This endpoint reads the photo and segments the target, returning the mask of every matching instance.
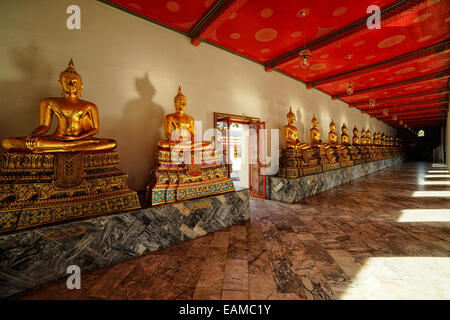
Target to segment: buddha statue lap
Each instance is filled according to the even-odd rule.
[[[178,93],[174,99],[175,112],[165,116],[164,125],[166,140],[159,141],[157,145],[157,165],[152,171],[151,183],[147,186],[146,199],[153,206],[212,195],[235,191],[233,181],[229,178],[225,165],[221,164],[220,155],[215,151],[211,142],[195,141],[194,136],[194,119],[186,113],[187,100],[179,86]]]
[[[314,157],[314,151],[311,146],[298,140],[298,130],[295,126],[296,116],[291,107],[287,115],[288,124],[283,127],[285,146],[281,153],[280,164],[278,174],[278,176],[289,178],[297,178],[302,176],[321,172],[322,169],[318,159]]]
[[[113,150],[117,145],[114,140],[93,137],[99,130],[98,108],[94,103],[79,99],[83,86],[81,77],[76,71],[72,60],[70,60],[68,67],[60,73],[59,82],[64,97],[46,98],[40,102],[40,125],[27,137],[13,137],[2,140],[2,146],[8,151],[0,154],[0,232],[22,229],[55,222],[140,208],[139,200],[136,193],[128,187],[128,176],[118,169],[119,159],[117,153]],[[49,135],[45,135],[50,129],[54,114],[58,122],[55,132]]]

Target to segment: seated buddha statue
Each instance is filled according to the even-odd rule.
[[[372,143],[371,132],[369,128],[366,132],[366,145],[372,145]]]
[[[357,146],[361,145],[360,144],[359,134],[359,130],[355,126],[353,130],[353,132],[352,145]]]
[[[332,121],[330,124],[330,130],[328,134],[328,144],[332,146],[334,146],[338,145],[338,136],[336,132],[336,123],[335,125],[333,118]]]
[[[284,135],[287,149],[294,149],[296,150],[307,149],[311,147],[309,145],[305,143],[301,143],[298,139],[298,130],[295,126],[296,118],[296,116],[294,112],[293,114],[292,107],[290,107],[290,110],[287,115],[288,124],[285,126],[283,128]]]
[[[366,145],[366,130],[365,132],[364,127],[361,131],[360,144],[361,145]]]
[[[153,206],[218,194],[236,191],[233,182],[228,176],[227,165],[222,163],[221,155],[214,149],[212,142],[194,141],[194,119],[185,113],[187,101],[179,86],[178,92],[174,99],[175,112],[165,116],[164,125],[166,140],[162,140],[157,143],[157,163],[151,173],[151,180],[146,189],[146,200]]]
[[[353,146],[349,146],[350,151],[352,160],[354,161],[354,164],[359,164],[365,162],[365,161],[366,160],[362,159],[360,143],[359,135],[359,131],[355,126],[353,130],[352,145]]]
[[[349,146],[350,145],[348,131],[347,127],[346,127],[345,123],[344,123],[341,129],[341,144],[347,146]]]
[[[7,138],[2,141],[2,146],[9,151],[24,151],[36,153],[71,152],[74,151],[87,151],[110,150],[114,149],[117,145],[114,140],[97,138],[93,136],[99,131],[98,107],[93,103],[79,98],[83,87],[81,76],[76,71],[72,59],[71,59],[68,66],[64,71],[60,73],[59,82],[62,91],[63,97],[52,97],[44,99],[40,102],[40,125],[29,135],[25,137],[15,137]],[[53,115],[55,115],[58,122],[55,132],[49,135],[45,135],[51,127]]]
[[[318,119],[314,116],[316,115],[314,113],[311,123],[312,123],[312,127],[310,130],[310,132],[311,146],[324,147],[324,144],[322,143],[320,129],[319,131],[318,125],[319,127],[319,123]]]
[[[211,148],[211,142],[194,142],[194,118],[187,114],[185,112],[187,104],[187,98],[183,94],[179,85],[177,96],[174,97],[175,112],[165,116],[164,122],[165,136],[167,140],[162,140],[157,143],[158,147],[162,148],[171,149],[177,146],[179,148],[184,149],[186,148],[196,150],[204,150],[207,148]]]
[[[0,232],[22,229],[63,221],[113,213],[140,208],[139,197],[128,185],[128,175],[119,169],[119,156],[114,150],[117,143],[113,140],[93,137],[99,130],[99,119],[97,107],[94,103],[80,99],[83,84],[81,77],[76,71],[72,59],[67,67],[59,76],[59,82],[62,92],[62,97],[45,98],[40,103],[40,125],[29,136],[7,138],[2,141],[2,145],[8,151],[0,154],[0,221]],[[51,128],[53,116],[57,118],[56,132],[46,135]]]

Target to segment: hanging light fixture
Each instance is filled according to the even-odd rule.
[[[393,121],[397,121],[397,115],[393,115],[392,119]]]
[[[403,121],[401,119],[399,122],[400,125],[403,125]]]
[[[299,55],[300,59],[300,65],[303,69],[307,69],[310,65],[310,63],[309,61],[311,57],[311,53],[310,50],[306,49],[306,39],[305,22],[305,18],[307,13],[306,10],[302,10],[300,13],[301,18],[302,16],[303,22],[303,35],[304,43],[303,50],[301,50]]]
[[[370,99],[369,101],[369,105],[372,109],[373,108],[375,107],[375,103],[376,103],[375,99]]]
[[[351,81],[347,83],[346,86],[346,91],[348,95],[349,95],[353,94],[354,90],[353,88],[353,84]]]
[[[384,108],[383,110],[383,114],[384,116],[388,116],[389,112],[389,109],[388,108]]]

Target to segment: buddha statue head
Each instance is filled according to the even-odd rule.
[[[296,120],[296,116],[294,112],[292,111],[292,107],[290,107],[290,111],[287,114],[287,116],[288,124],[292,126],[295,124]]]
[[[357,126],[354,126],[353,133],[354,136],[359,136],[359,130],[355,127]]]
[[[66,69],[60,73],[59,79],[58,81],[61,87],[63,95],[71,97],[76,97],[80,96],[83,86],[82,80],[80,75],[76,71],[72,59],[71,59]]]
[[[181,86],[180,85],[178,91],[177,95],[174,98],[174,102],[175,108],[177,113],[182,114],[185,112],[187,103],[187,99],[186,96],[184,96],[181,90]]]
[[[315,127],[317,130],[319,123],[319,122],[317,118],[316,119],[315,114],[313,114],[313,117],[311,122],[314,129]]]
[[[330,130],[331,132],[335,132],[336,128],[336,123],[335,125],[333,118],[332,120],[329,127],[330,127]]]
[[[348,129],[345,124],[346,123],[344,123],[341,129],[342,133],[343,134],[347,135],[348,133]]]

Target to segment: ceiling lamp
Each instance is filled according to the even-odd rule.
[[[306,49],[305,49],[300,52],[300,65],[303,69],[307,69],[310,65],[309,61],[311,57],[311,55],[310,50]]]
[[[393,121],[397,121],[397,115],[393,115],[392,119]]]
[[[303,35],[304,43],[303,50],[301,50],[299,55],[300,59],[300,65],[303,69],[307,69],[310,65],[310,63],[309,61],[311,57],[311,53],[310,50],[306,49],[306,39],[305,22],[306,10],[302,10],[300,13],[300,15],[303,19]]]
[[[352,82],[348,82],[346,85],[346,91],[348,95],[349,95],[353,94],[354,90],[353,88],[353,84]]]
[[[376,103],[375,99],[370,99],[369,102],[369,106],[372,108],[376,107],[375,106],[375,101]]]
[[[401,119],[399,122],[400,125],[403,125],[403,121]]]
[[[408,128],[407,124],[405,122],[404,127],[404,128]]]
[[[384,116],[388,116],[389,112],[388,108],[384,108],[383,110],[383,114]]]

